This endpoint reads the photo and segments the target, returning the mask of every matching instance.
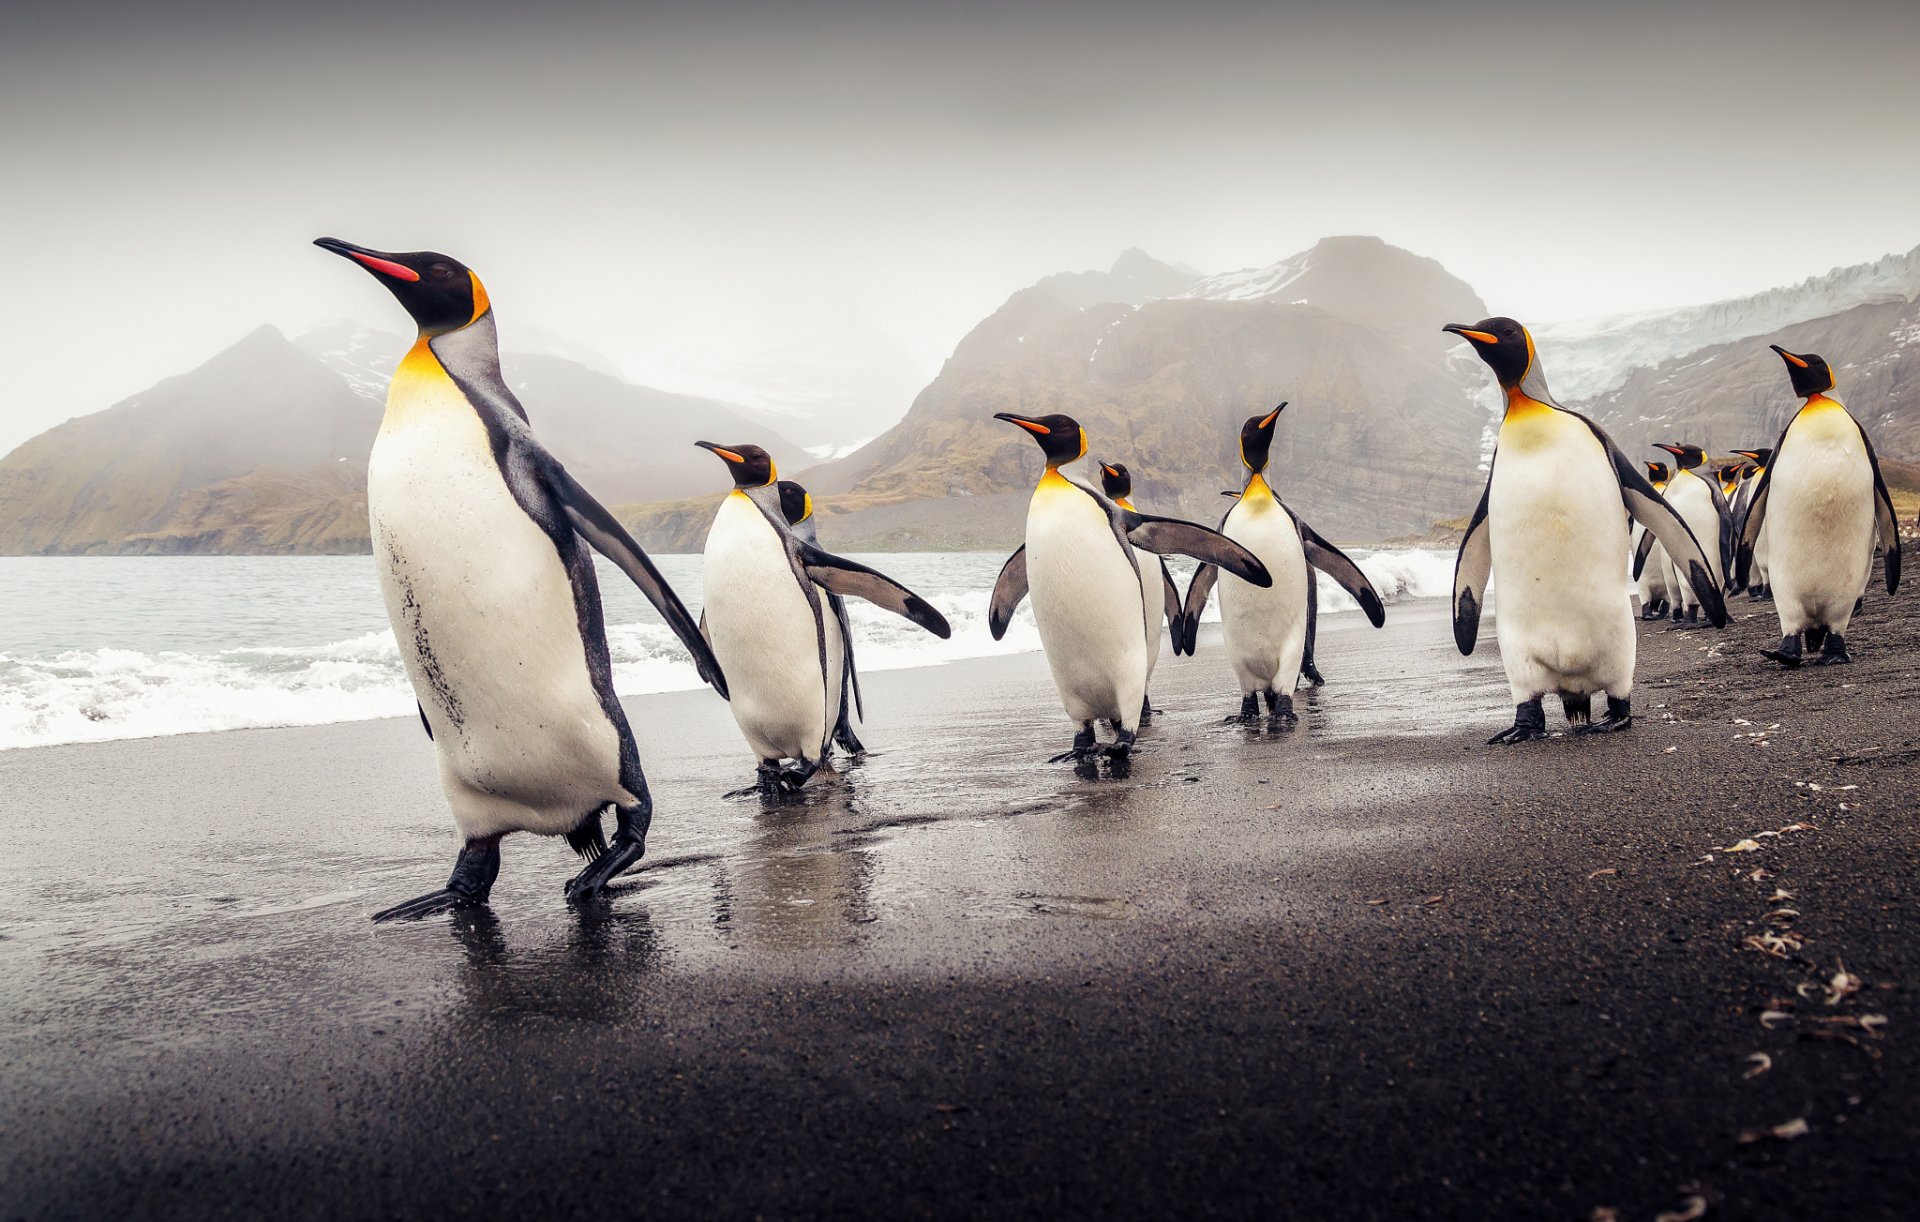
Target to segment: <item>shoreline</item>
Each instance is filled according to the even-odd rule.
[[[1158,716],[1126,781],[1045,765],[1071,732],[1035,653],[876,673],[868,690],[870,756],[786,804],[720,797],[752,770],[723,704],[698,691],[627,699],[657,802],[648,857],[602,906],[574,915],[558,893],[575,864],[559,842],[510,838],[491,914],[374,928],[367,914],[443,879],[454,839],[424,740],[403,718],[0,752],[14,857],[0,866],[0,1025],[9,1086],[0,1102],[0,1173],[27,1218],[602,1211],[612,1191],[671,1215],[863,1212],[1144,1216],[1207,1209],[1230,1216],[1649,1215],[1701,1194],[1715,1216],[1898,1216],[1919,1189],[1920,1059],[1914,1052],[1920,735],[1884,712],[1920,692],[1920,606],[1875,595],[1854,636],[1856,666],[1786,674],[1751,652],[1773,635],[1771,608],[1737,599],[1726,633],[1643,627],[1632,731],[1495,750],[1480,743],[1512,717],[1490,633],[1462,660],[1439,608],[1323,636],[1324,690],[1301,694],[1298,731],[1221,725],[1237,701],[1212,627],[1194,659],[1163,659],[1153,681]],[[1828,1007],[1825,987],[1842,961],[1863,987]],[[1744,947],[1747,937],[1798,936],[1783,960]],[[1801,1118],[1806,1137],[1739,1139]]]

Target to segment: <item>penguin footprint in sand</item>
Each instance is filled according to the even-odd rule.
[[[735,484],[717,512],[705,545],[705,607],[701,627],[730,680],[730,705],[738,726],[758,759],[758,790],[794,793],[826,762],[830,743],[841,730],[850,750],[860,750],[846,719],[846,695],[852,681],[844,597],[859,597],[900,615],[944,640],[951,634],[948,623],[936,609],[899,583],[861,564],[823,551],[815,541],[809,496],[797,485],[780,485],[772,458],[759,446],[697,442],[729,465]]]
[[[1032,418],[1001,412],[994,417],[1027,431],[1042,449],[1046,464],[1029,504],[1024,542],[1003,567],[990,600],[989,627],[999,640],[1019,603],[1030,596],[1045,655],[1067,714],[1078,728],[1071,748],[1051,761],[1089,760],[1103,752],[1118,765],[1130,756],[1145,699],[1148,665],[1142,618],[1145,600],[1136,549],[1157,555],[1182,554],[1223,568],[1255,586],[1273,582],[1264,565],[1249,550],[1200,524],[1143,514],[1120,506],[1103,494],[1062,474],[1060,468],[1085,457],[1088,437],[1077,421],[1063,414]],[[1095,741],[1095,722],[1105,720],[1115,726],[1115,741],[1102,749]]]

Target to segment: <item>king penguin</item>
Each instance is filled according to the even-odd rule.
[[[484,904],[499,870],[501,838],[514,830],[564,836],[588,863],[565,887],[572,900],[590,899],[643,856],[653,808],[634,738],[612,684],[609,652],[590,545],[633,579],[689,650],[702,674],[725,696],[725,677],[682,603],[631,535],[540,445],[500,370],[494,314],[481,280],[457,260],[434,252],[387,253],[324,237],[316,245],[358,263],[396,297],[418,325],[418,338],[393,375],[382,424],[370,454],[367,487],[370,532],[384,600],[463,845],[446,887],[376,914],[377,922]],[[616,830],[609,846],[600,821],[606,806],[615,808]]]
[[[1743,479],[1741,488],[1733,508],[1736,544],[1742,536],[1747,517],[1751,510],[1753,496],[1768,468],[1773,452],[1771,448],[1733,451],[1750,460]],[[1746,588],[1749,600],[1770,599],[1769,573],[1769,553],[1767,533],[1763,527],[1755,538]]]
[[[1457,558],[1453,598],[1455,641],[1462,654],[1472,654],[1489,577],[1500,591],[1496,635],[1515,706],[1514,725],[1489,739],[1490,744],[1516,743],[1545,737],[1544,695],[1556,693],[1575,732],[1620,730],[1630,725],[1636,645],[1630,602],[1620,579],[1618,558],[1628,546],[1627,518],[1639,521],[1675,561],[1716,627],[1726,623],[1725,607],[1706,552],[1684,521],[1596,423],[1554,402],[1527,329],[1511,318],[1493,317],[1472,325],[1450,324],[1442,329],[1466,339],[1495,375],[1507,401],[1485,491],[1471,518]],[[1591,720],[1592,694],[1606,692],[1607,713],[1601,722]]]
[[[1313,687],[1323,687],[1326,681],[1316,662],[1318,579],[1308,582],[1307,597],[1306,628],[1299,673]],[[1184,653],[1192,657],[1197,641],[1197,623],[1187,623],[1183,613],[1180,630],[1174,634],[1174,649],[1176,654]],[[1221,497],[1237,501],[1242,495],[1241,489],[1227,489],[1220,492]]]
[[[1247,419],[1239,436],[1239,456],[1248,473],[1247,482],[1222,521],[1221,532],[1258,556],[1274,579],[1270,586],[1257,588],[1229,574],[1220,585],[1223,640],[1242,693],[1237,720],[1248,723],[1258,716],[1260,699],[1265,699],[1268,716],[1284,722],[1296,720],[1291,695],[1302,675],[1310,611],[1315,601],[1313,568],[1325,572],[1353,596],[1376,628],[1384,623],[1384,606],[1367,578],[1351,559],[1316,533],[1276,496],[1265,476],[1277,419],[1287,405],[1284,401],[1269,412]],[[1183,608],[1188,623],[1197,623],[1219,574],[1205,564],[1194,573]]]
[[[1705,455],[1701,447],[1688,443],[1659,443],[1655,446],[1674,456],[1674,471],[1662,494],[1684,521],[1709,555],[1711,573],[1718,587],[1725,591],[1732,560],[1732,524],[1729,508],[1718,483],[1703,466]],[[1700,604],[1681,577],[1670,555],[1668,582],[1679,590],[1672,611],[1673,631],[1698,624]],[[1641,547],[1650,547],[1650,542],[1643,537]]]
[[[1150,692],[1142,699],[1141,724],[1148,723],[1152,714],[1150,684],[1161,650],[1162,626],[1170,626],[1175,640],[1180,637],[1182,629],[1180,593],[1163,558],[1135,547],[1135,560],[1139,578],[1147,647],[1147,680]],[[1132,484],[1130,471],[1125,464],[1101,462],[1103,493],[1123,510],[1132,510],[1131,494]]]
[[[1243,547],[1198,524],[1123,509],[1101,493],[1062,474],[1060,468],[1086,456],[1086,431],[1071,417],[1058,414],[1035,418],[1000,412],[994,417],[1027,431],[1040,446],[1046,463],[1029,504],[1024,542],[1007,561],[996,582],[989,604],[989,627],[995,640],[1002,636],[1018,604],[1030,594],[1042,646],[1066,712],[1078,728],[1071,748],[1049,762],[1089,761],[1099,753],[1093,723],[1103,719],[1113,724],[1117,738],[1103,750],[1115,765],[1123,765],[1131,753],[1145,696],[1147,664],[1142,618],[1144,602],[1135,548],[1157,555],[1181,554],[1222,566],[1251,583],[1264,586],[1272,582],[1262,563]]]
[[[1773,449],[1770,465],[1754,492],[1739,543],[1736,585],[1749,577],[1754,546],[1763,530],[1770,536],[1770,581],[1783,635],[1779,646],[1762,654],[1790,668],[1800,666],[1804,648],[1820,649],[1817,665],[1852,661],[1844,638],[1870,570],[1876,543],[1885,550],[1885,583],[1889,595],[1898,589],[1901,554],[1895,510],[1865,428],[1830,394],[1836,383],[1828,363],[1818,355],[1799,354],[1771,345],[1787,366],[1794,394],[1805,398]]]
[[[844,656],[844,673],[840,691],[838,720],[832,737],[849,755],[863,755],[866,749],[853,728],[855,716],[864,721],[864,708],[859,684],[849,617],[846,601],[841,595],[827,590],[826,599],[834,617]],[[819,546],[813,500],[805,488],[793,480],[776,480],[783,514],[798,536],[807,544]]]
[[[824,762],[842,710],[846,644],[840,619],[824,606],[821,592],[865,599],[907,619],[944,640],[951,634],[947,621],[935,608],[895,581],[859,563],[826,552],[796,531],[783,507],[774,461],[761,446],[696,442],[729,465],[735,485],[717,511],[705,545],[705,628],[716,657],[732,678],[730,704],[735,720],[758,760],[758,789],[768,793],[796,793]]]
[[[1651,553],[1640,567],[1636,588],[1642,620],[1657,620],[1666,616],[1670,603],[1670,567],[1663,550],[1656,541],[1652,546]],[[1668,467],[1664,462],[1646,462],[1649,481],[1656,491],[1663,491],[1669,479]],[[1630,546],[1636,554],[1646,529],[1636,521],[1631,525]]]

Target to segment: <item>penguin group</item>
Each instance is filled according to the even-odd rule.
[[[368,514],[379,585],[462,845],[446,886],[375,914],[379,922],[485,904],[498,874],[502,838],[516,830],[564,838],[583,863],[564,888],[569,901],[589,901],[643,857],[653,806],[633,734],[616,694],[593,554],[603,556],[646,596],[731,712],[756,766],[751,793],[794,794],[842,752],[865,750],[854,724],[863,714],[847,600],[858,598],[944,639],[952,630],[940,611],[896,580],[820,546],[812,497],[754,443],[697,442],[724,465],[730,485],[706,534],[703,611],[697,621],[628,531],[542,445],[502,373],[492,303],[477,274],[439,252],[391,253],[325,237],[315,244],[360,266],[393,295],[418,327],[395,372],[367,471]],[[1889,594],[1898,588],[1901,550],[1891,501],[1867,433],[1832,395],[1835,375],[1822,358],[1776,347],[1802,404],[1772,448],[1735,451],[1742,461],[1708,469],[1702,447],[1677,441],[1642,474],[1598,424],[1554,401],[1529,331],[1509,317],[1444,327],[1474,347],[1506,398],[1486,485],[1458,549],[1451,602],[1455,645],[1472,654],[1489,586],[1501,591],[1495,628],[1515,716],[1489,743],[1512,744],[1546,736],[1544,698],[1555,695],[1575,733],[1617,732],[1631,725],[1636,642],[1630,590],[1646,616],[1725,626],[1729,592],[1772,596],[1783,637],[1765,656],[1785,665],[1847,663],[1850,621],[1880,552]],[[1297,686],[1325,682],[1314,661],[1318,571],[1347,591],[1376,629],[1385,623],[1385,603],[1360,567],[1284,502],[1268,471],[1282,403],[1247,419],[1235,440],[1245,479],[1216,528],[1139,510],[1128,465],[1102,461],[1098,486],[1067,473],[1089,453],[1088,432],[1070,415],[995,414],[1035,442],[1042,459],[1019,546],[1001,568],[990,595],[987,626],[997,641],[1027,601],[1073,738],[1052,760],[1123,774],[1152,707],[1148,688],[1166,636],[1175,655],[1194,655],[1202,612],[1218,590],[1223,647],[1240,699],[1227,721],[1290,726]],[[1198,562],[1184,595],[1164,557]]]

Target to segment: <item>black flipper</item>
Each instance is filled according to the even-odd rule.
[[[420,721],[430,741],[434,741],[434,734],[431,726],[424,711],[424,706],[417,701],[416,705],[419,715]]]
[[[1759,485],[1748,505],[1736,546],[1734,585],[1737,590],[1749,586],[1754,552],[1760,530],[1764,522],[1769,497],[1772,466],[1759,478]]]
[[[842,638],[844,662],[844,688],[850,690],[855,711],[859,719],[864,721],[864,711],[853,653],[849,617],[844,599],[838,595],[829,593],[828,602],[837,620]],[[842,722],[846,721],[843,708]],[[845,693],[843,689],[843,706],[845,702]]]
[[[1724,627],[1729,620],[1721,588],[1714,579],[1710,559],[1688,525],[1598,424],[1577,412],[1567,412],[1589,428],[1612,461],[1624,503],[1630,515],[1658,539],[1678,569],[1685,571],[1690,586],[1716,629]]]
[[[1025,548],[1024,544],[1011,555],[999,574],[990,599],[989,624],[991,635],[996,642],[1002,638],[1019,603],[1025,599],[1029,590],[1026,567]]]
[[[1310,565],[1331,577],[1356,599],[1374,627],[1379,628],[1384,624],[1384,607],[1377,593],[1364,573],[1350,558],[1315,532],[1296,515],[1295,520],[1301,537],[1306,560]]]
[[[658,611],[692,655],[702,677],[724,698],[728,693],[724,673],[696,622],[645,552],[620,523],[557,462],[548,458],[543,471],[550,488],[561,502],[572,525],[587,542],[629,576]]]
[[[810,544],[799,542],[799,558],[809,578],[832,594],[861,598],[905,618],[942,639],[950,638],[951,630],[943,615],[917,595],[892,579],[858,562],[834,555]]]
[[[1717,543],[1720,559],[1720,571],[1724,587],[1731,580],[1733,557],[1732,512],[1717,479],[1701,477],[1707,483],[1717,513],[1719,524]]]
[[[1196,570],[1190,582],[1182,611],[1184,642],[1184,649],[1179,651],[1191,656],[1195,651],[1198,623],[1218,576],[1218,569],[1212,564],[1202,564]]]
[[[1492,475],[1490,470],[1488,484],[1473,514],[1457,555],[1453,591],[1453,622],[1456,645],[1462,655],[1471,655],[1477,643],[1477,632],[1483,606],[1484,590],[1490,574],[1491,558],[1488,510]]]
[[[1646,563],[1657,540],[1652,532],[1643,529],[1641,537],[1633,556],[1631,577],[1634,582],[1640,581]]]
[[[1901,548],[1897,517],[1889,491],[1884,481],[1874,448],[1863,427],[1857,422],[1873,474],[1877,531],[1880,544],[1885,550],[1885,578],[1887,591],[1890,595],[1897,592],[1900,575]]]
[[[1128,540],[1141,549],[1158,555],[1181,554],[1220,568],[1259,588],[1271,587],[1273,579],[1262,562],[1244,547],[1216,531],[1188,521],[1141,514],[1130,510],[1121,510],[1122,520]]]

